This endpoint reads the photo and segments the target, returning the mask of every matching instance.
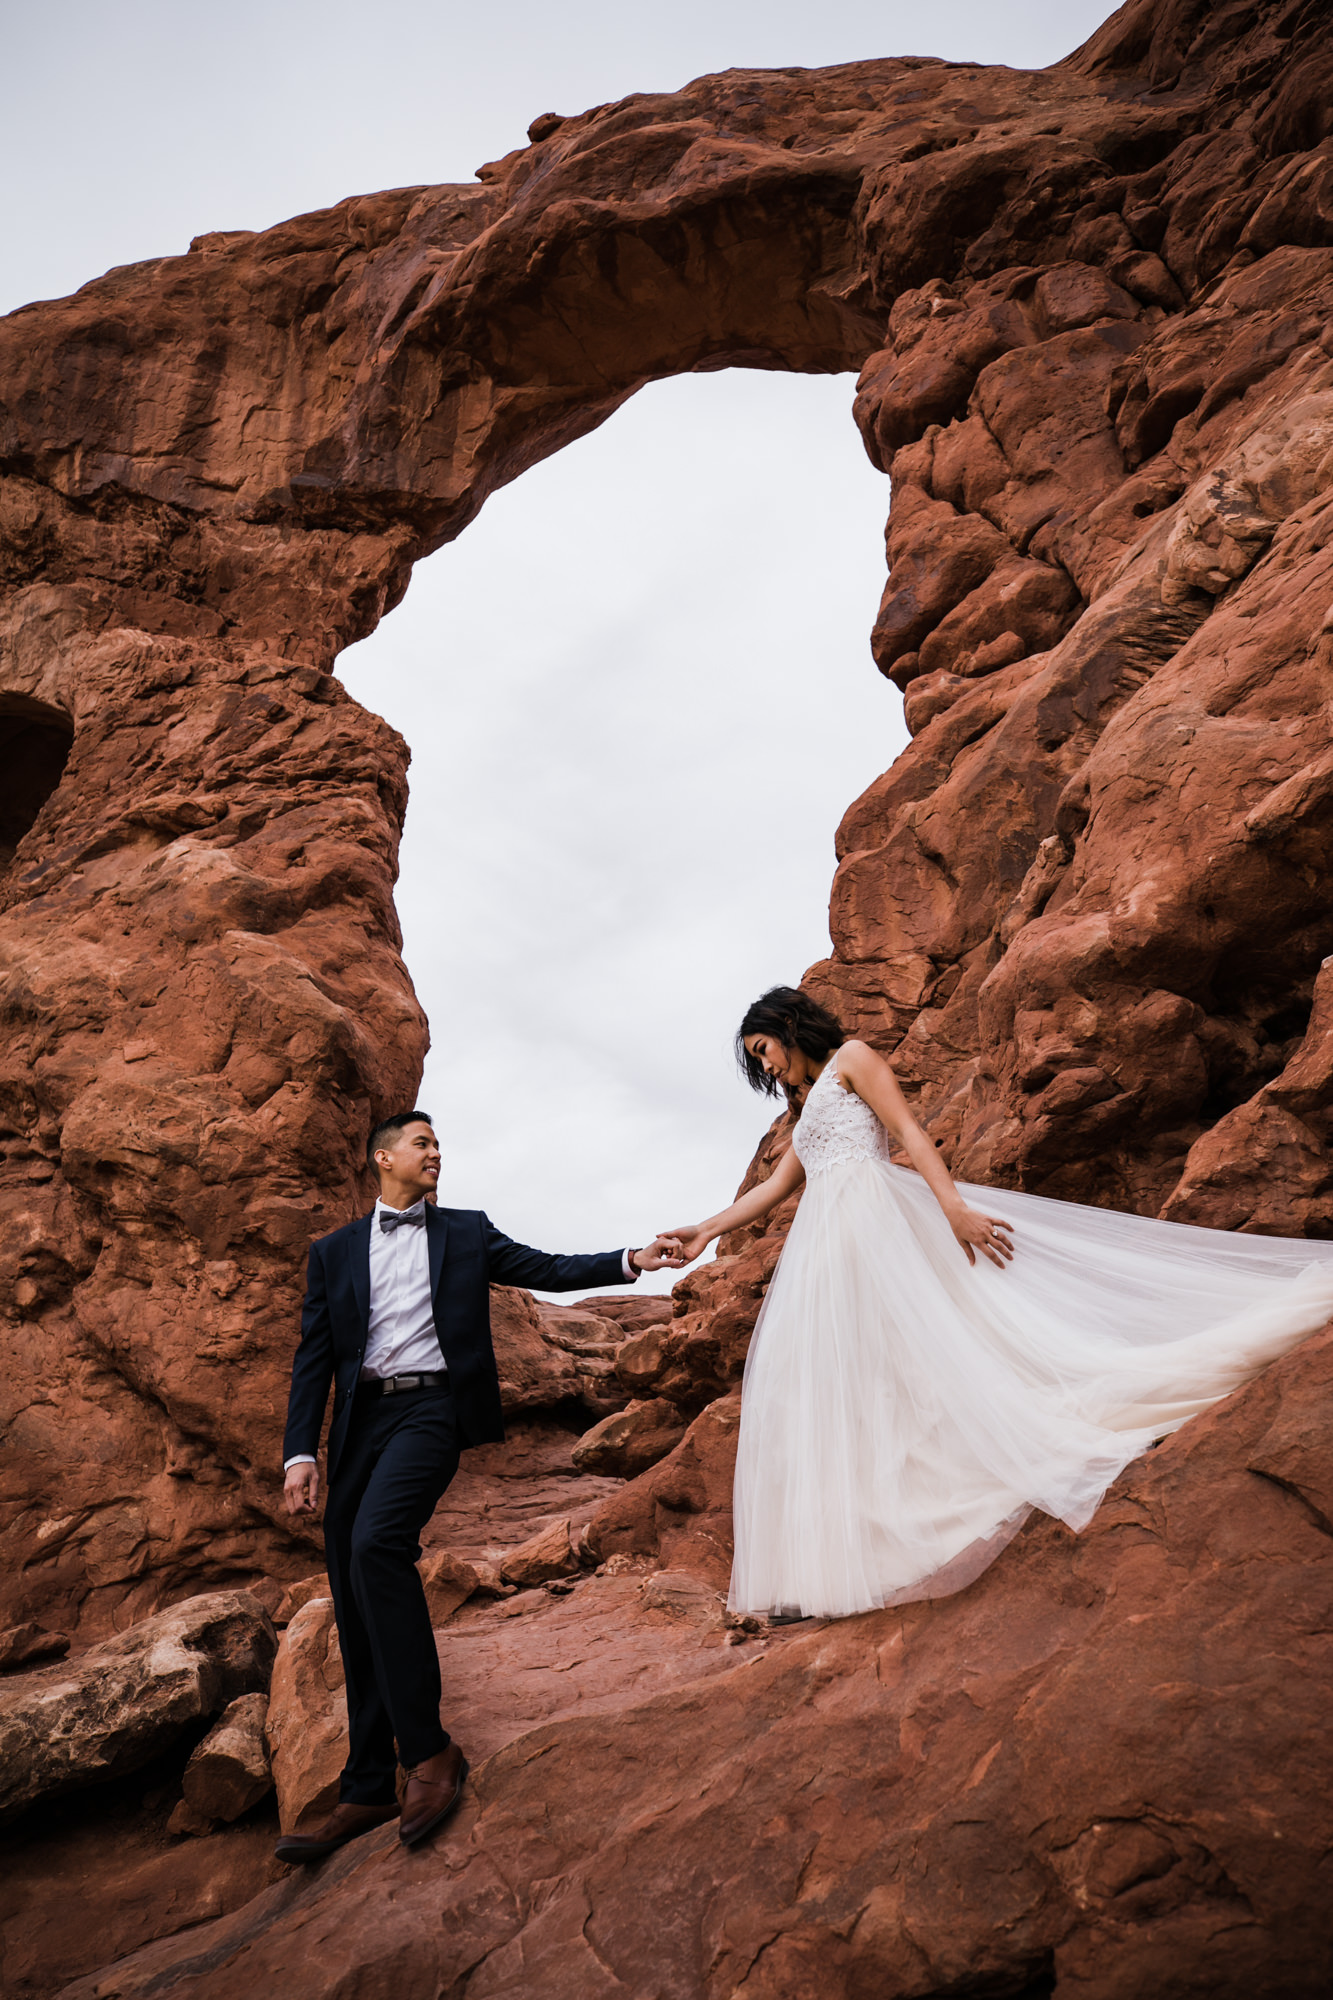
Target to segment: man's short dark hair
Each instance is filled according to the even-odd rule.
[[[418,1108],[405,1111],[395,1112],[373,1125],[367,1143],[367,1163],[374,1167],[374,1154],[387,1138],[400,1132],[412,1123],[422,1122],[433,1128],[433,1120],[430,1114]]]

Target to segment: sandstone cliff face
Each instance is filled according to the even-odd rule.
[[[413,561],[465,527],[489,493],[666,372],[733,365],[861,373],[856,417],[894,487],[875,658],[905,689],[912,746],[844,818],[832,907],[833,957],[808,977],[895,1065],[959,1173],[1223,1226],[1327,1235],[1333,1228],[1333,925],[1325,877],[1333,783],[1333,18],[1322,0],[1132,0],[1078,55],[1040,75],[914,60],[723,77],[532,126],[532,143],[461,188],[398,190],[122,271],[0,323],[0,1138],[0,1306],[6,1317],[0,1627],[55,1626],[84,1639],[196,1589],[311,1570],[309,1533],[274,1520],[272,1485],[304,1243],[366,1199],[359,1149],[373,1114],[413,1093],[426,1040],[392,912],[407,746],[342,693],[329,666],[401,596]],[[1326,1633],[1323,1362],[1295,1360],[1251,1401],[1134,1475],[1086,1549],[1044,1529],[959,1607],[813,1636],[756,1677],[775,1730],[757,1755],[749,1699],[681,1697],[600,1748],[559,1728],[539,1765],[500,1759],[485,1787],[465,1932],[485,1990],[633,1990],[633,1960],[605,1929],[603,1879],[642,1862],[643,1774],[732,1758],[746,1822],[673,1789],[673,1838],[722,1900],[676,1885],[708,1947],[671,1992],[954,1993],[1057,1976],[1070,1994],[1134,1992],[1144,1948],[1158,1993],[1241,1992],[1295,1994],[1316,1950],[1314,1874],[1272,1870],[1270,1772],[1312,1758],[1317,1721],[1288,1700]],[[546,1373],[574,1382],[588,1421],[631,1397],[647,1409],[621,1442],[667,1455],[584,1510],[585,1561],[649,1559],[715,1582],[726,1573],[736,1383],[785,1217],[679,1286],[674,1320],[537,1346],[528,1307],[511,1308],[516,1397],[539,1407]],[[776,1719],[799,1705],[821,1770],[842,1710],[858,1758],[884,1728],[927,1766],[869,1762],[861,1805],[835,1798],[803,1847],[784,1811],[795,1763]],[[1014,1624],[1053,1635],[1054,1682],[1028,1663],[975,1703],[968,1674]],[[1176,1687],[1231,1687],[1224,1766],[1176,1702]],[[576,1885],[552,1915],[497,1884],[531,1875],[538,1822],[544,1872]],[[1327,1846],[1326,1804],[1301,1803],[1303,1856]],[[968,1841],[1011,1856],[979,1899]],[[556,1827],[544,1818],[559,1747],[561,1785],[582,1806]],[[400,1890],[372,1870],[355,1877],[368,1912]],[[1073,1774],[1058,1746],[1105,1711]],[[1157,1631],[1153,1661],[1125,1649],[1128,1618]],[[1296,1567],[1301,1601],[1278,1611],[1269,1580]],[[587,1832],[583,1765],[612,1830]],[[264,1940],[287,1906],[277,1891],[248,1929]],[[1168,1775],[1151,1783],[1147,1747],[1168,1741]],[[412,1977],[449,1983],[429,1944]]]

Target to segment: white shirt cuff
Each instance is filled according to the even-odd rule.
[[[297,1454],[285,1460],[283,1467],[284,1473],[289,1470],[292,1466],[300,1464],[313,1464],[317,1462],[313,1455],[305,1454]]]
[[[637,1280],[641,1273],[637,1268],[632,1266],[630,1259],[630,1250],[627,1246],[622,1253],[622,1267],[626,1280],[632,1282]]]

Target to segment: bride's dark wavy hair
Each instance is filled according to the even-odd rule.
[[[848,1037],[836,1017],[803,991],[786,986],[773,986],[749,1007],[735,1036],[735,1052],[739,1068],[753,1089],[774,1098],[783,1092],[777,1079],[765,1073],[759,1061],[745,1047],[745,1037],[757,1034],[769,1035],[788,1048],[796,1047],[817,1061],[825,1061]]]

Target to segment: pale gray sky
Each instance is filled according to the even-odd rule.
[[[436,1038],[421,1093],[445,1139],[444,1199],[484,1206],[508,1232],[554,1249],[605,1247],[702,1214],[729,1198],[768,1116],[732,1071],[729,1038],[748,999],[827,953],[827,899],[838,816],[903,744],[900,698],[875,672],[866,641],[882,585],[887,482],[869,468],[850,417],[852,380],[728,372],[653,385],[590,436],[493,497],[468,533],[419,568],[405,603],[340,666],[349,690],[400,728],[415,748],[399,901],[407,953]],[[1064,56],[1113,11],[1098,0],[937,0],[932,8],[851,0],[674,0],[671,6],[517,0],[502,9],[407,0],[236,0],[204,7],[189,0],[55,0],[23,8],[9,0],[4,36],[9,83],[0,147],[6,196],[0,310],[69,291],[112,266],[182,249],[203,230],[265,226],[360,191],[459,180],[520,143],[538,112],[565,112],[729,67],[812,66],[906,53],[1038,67]]]

